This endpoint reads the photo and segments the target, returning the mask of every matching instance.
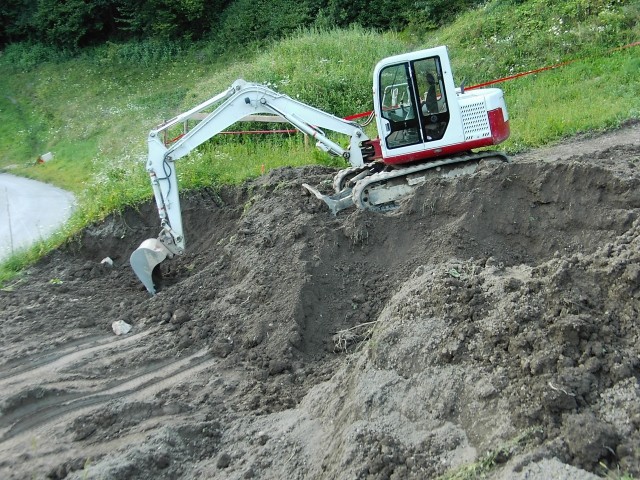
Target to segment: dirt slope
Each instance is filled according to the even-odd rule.
[[[638,318],[640,303],[640,125],[633,124],[606,136],[577,138],[556,147],[515,157],[510,164],[486,168],[469,177],[432,181],[394,212],[385,215],[348,211],[333,218],[315,198],[303,194],[300,183],[322,184],[332,173],[319,167],[277,170],[241,188],[184,194],[183,209],[189,253],[162,266],[162,291],[151,299],[126,265],[129,252],[159,229],[151,202],[86,230],[82,236],[33,267],[25,278],[0,293],[2,326],[0,384],[0,478],[266,478],[432,478],[491,454],[493,478],[580,478],[620,471],[640,476],[640,344]],[[119,319],[134,326],[129,334],[115,337],[110,326]],[[114,260],[113,268],[99,262],[107,256]]]

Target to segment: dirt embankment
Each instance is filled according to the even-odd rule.
[[[634,124],[604,137],[575,139],[560,146],[517,157],[509,164],[484,168],[472,176],[431,181],[394,213],[382,214],[348,211],[333,218],[315,198],[302,194],[301,182],[323,183],[332,173],[323,168],[281,169],[238,189],[184,195],[183,208],[189,253],[161,266],[162,290],[149,298],[126,264],[129,253],[144,239],[157,234],[157,221],[152,203],[84,231],[83,236],[39,263],[18,283],[0,292],[2,323],[0,386],[0,477],[5,478],[434,478],[469,462],[495,463],[492,478],[586,478],[620,471],[640,476],[640,345],[638,315],[640,304],[640,125]],[[121,319],[134,326],[129,335],[114,337],[110,324]],[[114,260],[113,268],[99,262],[107,255]]]

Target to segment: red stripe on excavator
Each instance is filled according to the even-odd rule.
[[[499,108],[487,112],[492,136],[494,145],[501,143],[509,137],[510,133],[510,128],[508,120],[505,120],[503,110]]]
[[[390,165],[397,165],[409,163],[432,158],[437,158],[455,155],[470,150],[489,146],[497,144],[505,140],[510,135],[509,122],[504,120],[502,109],[499,108],[488,112],[491,131],[491,136],[483,138],[459,143],[412,153],[383,158],[383,163]]]

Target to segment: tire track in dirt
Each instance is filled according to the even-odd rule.
[[[21,382],[33,383],[34,377],[48,375],[63,370],[78,361],[89,356],[94,355],[108,349],[116,347],[120,350],[125,346],[136,342],[152,333],[157,329],[146,331],[123,338],[105,337],[91,337],[87,340],[71,342],[59,349],[46,355],[36,355],[32,357],[23,357],[12,362],[17,365],[13,368],[9,368],[0,373],[0,391],[6,392],[8,387]]]
[[[66,398],[53,394],[34,399],[24,405],[19,405],[7,415],[0,417],[0,431],[3,430],[0,439],[0,447],[9,440],[21,435],[25,435],[41,427],[54,422],[61,424],[69,423],[78,416],[114,399],[132,401],[146,399],[171,386],[216,364],[217,359],[209,355],[207,349],[203,349],[178,361],[161,362],[150,368],[144,368],[127,377],[111,383],[105,388],[92,392],[82,392],[67,394]]]

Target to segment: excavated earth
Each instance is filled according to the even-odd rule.
[[[516,156],[507,164],[486,166],[471,176],[431,180],[393,212],[379,214],[346,210],[334,218],[323,204],[300,188],[303,181],[326,188],[333,171],[318,167],[276,170],[243,186],[182,194],[188,253],[159,266],[160,293],[150,298],[127,264],[130,252],[160,229],[152,201],[93,226],[31,268],[22,278],[0,291],[1,338],[0,343],[0,478],[100,479],[427,479],[454,472],[496,479],[590,478],[640,474],[640,124],[635,123],[598,137],[577,137],[556,146]],[[116,336],[111,325],[121,319],[133,327],[128,334]]]

